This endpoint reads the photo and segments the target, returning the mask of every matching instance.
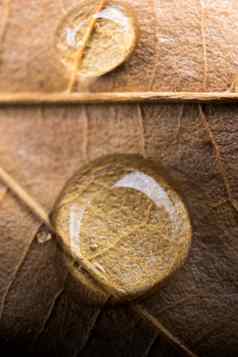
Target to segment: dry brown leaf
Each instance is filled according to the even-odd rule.
[[[177,182],[188,205],[193,222],[193,242],[190,257],[183,269],[162,287],[159,293],[143,301],[143,305],[192,351],[201,356],[234,356],[238,354],[237,273],[238,236],[237,213],[237,199],[238,110],[236,105],[208,105],[203,107],[203,121],[198,105],[131,105],[39,107],[5,107],[0,110],[0,163],[50,211],[63,185],[78,167],[89,160],[111,153],[141,153],[162,163]],[[41,245],[34,239],[39,231],[44,229],[9,193],[0,204],[0,301],[0,351],[9,353],[12,349],[25,352],[30,350],[34,355],[95,356],[113,355],[145,357],[179,355],[176,349],[165,340],[156,337],[154,331],[150,326],[134,316],[126,306],[117,309],[105,308],[99,313],[97,308],[83,305],[70,296],[70,280],[65,282],[66,272],[61,270],[61,261],[53,240]],[[217,1],[203,1],[204,32],[201,36],[201,3],[197,0],[147,1],[127,0],[139,15],[141,39],[135,54],[125,66],[101,79],[95,85],[95,90],[147,90],[152,86],[154,90],[203,90],[205,77],[208,91],[228,89],[237,70],[237,12],[237,2]],[[60,1],[35,1],[29,6],[29,0],[12,0],[7,29],[1,48],[0,91],[40,90],[44,91],[65,90],[68,79],[53,50],[54,33],[63,15]],[[68,11],[79,2],[64,0],[64,8]],[[204,70],[204,49],[206,45],[207,79]],[[223,166],[226,178],[221,174]],[[0,6],[2,14],[3,0]]]

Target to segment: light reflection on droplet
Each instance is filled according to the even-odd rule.
[[[80,254],[80,231],[81,223],[85,209],[81,208],[77,204],[73,204],[70,208],[69,219],[69,229],[71,248],[73,252],[76,248]]]
[[[136,171],[125,176],[113,185],[117,187],[131,188],[139,191],[145,194],[159,207],[164,207],[167,211],[173,220],[174,215],[176,215],[176,210],[173,204],[168,195],[161,185],[157,182],[151,177],[142,172]]]
[[[104,19],[112,21],[123,27],[125,31],[128,31],[130,26],[130,24],[128,18],[123,11],[119,8],[115,6],[109,6],[103,10],[96,15],[95,17],[99,19]]]

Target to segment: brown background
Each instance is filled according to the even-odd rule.
[[[237,280],[238,228],[237,223],[238,211],[237,166],[238,142],[238,109],[236,105],[170,105],[133,105],[2,107],[0,111],[0,163],[50,211],[63,185],[76,169],[87,161],[108,153],[140,153],[162,163],[178,183],[186,199],[193,222],[193,241],[190,256],[184,267],[153,297],[142,303],[172,332],[200,356],[234,356],[238,354],[238,297]],[[123,305],[115,309],[105,308],[101,311],[72,300],[68,290],[63,269],[59,272],[59,255],[53,240],[41,245],[34,239],[41,224],[3,187],[0,205],[0,352],[13,350],[29,352],[33,355],[74,356],[128,356],[145,357],[178,355],[173,346],[155,335],[155,331]],[[206,1],[206,19],[208,51],[208,76],[204,78],[204,62],[201,32],[201,10],[199,1],[145,1],[131,1],[141,13],[140,21],[145,43],[131,61],[138,64],[134,67],[129,64],[103,79],[98,86],[104,90],[126,89],[129,82],[141,89],[148,89],[148,83],[154,82],[154,89],[199,90],[206,84],[209,90],[226,89],[236,71],[237,12],[233,1]],[[62,90],[67,83],[62,72],[57,72],[49,42],[52,31],[61,17],[59,2],[49,1],[22,1],[12,1],[13,8],[8,31],[4,40],[0,73],[0,90]],[[72,2],[65,0],[65,7],[70,8]],[[163,42],[158,37],[176,41]]]

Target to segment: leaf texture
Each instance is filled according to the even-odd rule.
[[[238,193],[237,185],[238,171],[238,110],[236,105],[208,105],[201,107],[197,105],[117,105],[70,106],[6,107],[0,109],[0,163],[50,212],[62,187],[75,170],[88,161],[106,154],[117,153],[139,153],[162,163],[176,183],[189,208],[193,224],[193,241],[190,256],[184,267],[151,297],[143,300],[141,304],[187,347],[199,356],[235,356],[238,352],[238,317],[237,257],[238,215],[237,211]],[[33,356],[101,356],[112,355],[129,357],[178,356],[179,352],[171,342],[159,336],[151,326],[133,313],[128,306],[95,308],[86,305],[71,296],[70,283],[61,261],[61,256],[53,239],[40,245],[35,237],[45,229],[9,191],[0,202],[0,353],[9,354],[12,350]],[[139,16],[141,39],[135,54],[127,64],[94,84],[94,89],[107,91],[132,90],[223,90],[228,88],[237,69],[237,3],[226,1],[201,0],[145,1],[129,0]],[[53,49],[54,31],[60,19],[78,1],[35,1],[29,7],[29,2],[12,0],[9,18],[4,20],[4,39],[1,43],[0,91],[60,91],[66,89],[68,78]],[[0,14],[6,14],[4,1],[0,1]]]

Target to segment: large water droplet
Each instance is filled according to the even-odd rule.
[[[137,297],[150,291],[179,267],[187,256],[191,238],[191,226],[187,211],[182,200],[176,191],[164,178],[156,164],[137,155],[115,155],[102,158],[89,164],[78,172],[66,185],[56,205],[52,219],[57,231],[62,238],[64,246],[70,256],[66,260],[83,258],[101,274],[110,285],[123,292],[124,298],[129,299]],[[75,273],[78,267],[74,267]]]

